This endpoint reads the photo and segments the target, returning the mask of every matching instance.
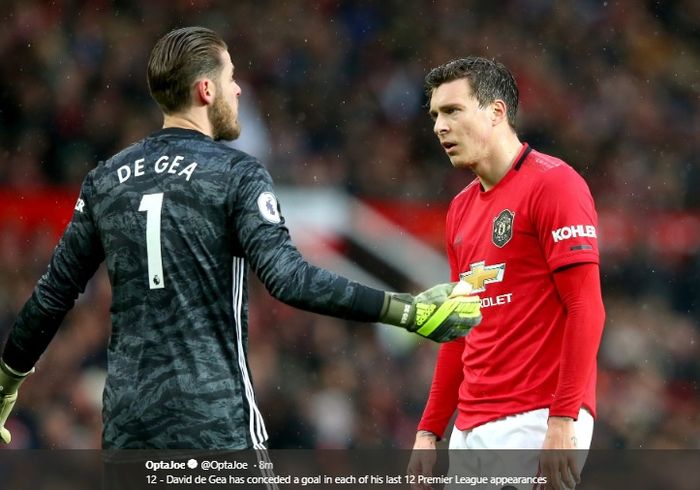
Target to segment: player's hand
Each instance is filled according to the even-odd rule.
[[[413,490],[432,490],[432,486],[423,483],[418,480],[419,475],[428,476],[432,476],[437,457],[436,452],[436,443],[437,439],[434,433],[422,430],[417,432],[415,441],[407,469],[407,474],[416,477],[415,483],[410,484]]]
[[[465,335],[481,321],[480,300],[478,296],[469,296],[470,289],[462,284],[456,289],[457,283],[448,283],[435,286],[414,297],[409,294],[397,293],[386,293],[384,308],[380,321],[399,326],[417,334],[437,342],[446,342]]]
[[[540,456],[540,466],[542,473],[547,479],[547,488],[558,490],[573,489],[577,483],[580,483],[580,473],[576,459],[577,443],[574,428],[574,420],[568,417],[550,417],[548,421],[548,427],[543,445],[543,450]]]
[[[21,373],[14,370],[5,364],[4,361],[0,360],[0,441],[8,445],[11,440],[11,434],[4,426],[17,399],[17,392],[19,387],[26,377],[34,371],[34,369],[27,373]]]

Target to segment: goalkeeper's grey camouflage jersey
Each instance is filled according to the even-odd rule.
[[[49,267],[17,319],[2,357],[14,369],[28,370],[46,348],[63,317],[104,259],[113,289],[111,338],[108,349],[108,373],[103,402],[103,448],[195,448],[236,449],[261,447],[268,435],[256,403],[247,358],[247,267],[251,267],[273,296],[291,305],[316,312],[361,321],[377,321],[384,294],[306,263],[291,242],[273,190],[271,177],[255,158],[216,142],[196,131],[171,128],[160,130],[99,165],[85,177],[73,217],[55,251]],[[285,325],[268,326],[272,333]]]

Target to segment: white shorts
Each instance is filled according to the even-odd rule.
[[[461,431],[455,427],[449,440],[449,475],[479,477],[482,483],[486,477],[539,477],[539,451],[542,447],[547,429],[549,410],[544,408],[498,419],[466,431]],[[583,467],[591,442],[594,424],[593,416],[585,409],[581,409],[578,419],[573,423],[579,451],[577,455],[579,472]],[[522,484],[506,484],[498,486],[491,484],[483,485],[483,488],[502,488],[531,489],[537,487],[530,483]],[[451,451],[460,449],[475,450],[507,450],[520,449],[529,451]],[[466,488],[463,479],[461,484],[455,484],[444,488]],[[478,488],[482,485],[475,485],[467,483],[471,488]]]

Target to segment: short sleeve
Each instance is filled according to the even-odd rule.
[[[563,164],[544,173],[538,187],[533,194],[532,215],[534,224],[546,261],[551,271],[570,265],[581,263],[599,263],[598,230],[598,220],[593,199],[585,181],[572,167]]]

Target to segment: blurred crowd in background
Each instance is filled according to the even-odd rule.
[[[340,188],[360,198],[446,204],[472,177],[454,170],[433,136],[421,82],[429,69],[453,58],[473,54],[499,59],[513,71],[521,91],[517,133],[534,148],[563,158],[585,176],[599,207],[637,238],[620,243],[614,225],[603,238],[602,268],[607,321],[599,359],[599,417],[592,446],[606,448],[700,448],[700,303],[700,231],[691,219],[667,232],[659,224],[700,213],[700,85],[700,1],[511,0],[498,2],[445,0],[319,1],[110,0],[11,0],[0,4],[0,189],[27,194],[54,186],[75,188],[96,163],[159,127],[161,113],[148,96],[145,79],[146,61],[153,43],[171,28],[196,24],[212,27],[227,40],[243,92],[241,96],[243,135],[239,145],[265,163],[278,185]],[[275,448],[410,447],[431,380],[436,346],[420,341],[409,353],[395,354],[377,340],[376,328],[299,312],[276,302],[254,279],[251,294],[251,364],[259,402]],[[99,448],[101,392],[109,327],[109,281],[101,270],[67,318],[32,379],[25,384],[11,425],[14,447]],[[4,340],[18,311],[48,263],[56,239],[47,229],[0,222],[0,340]],[[686,242],[680,249],[674,235],[685,224]],[[618,241],[616,250],[606,252],[605,240]]]

